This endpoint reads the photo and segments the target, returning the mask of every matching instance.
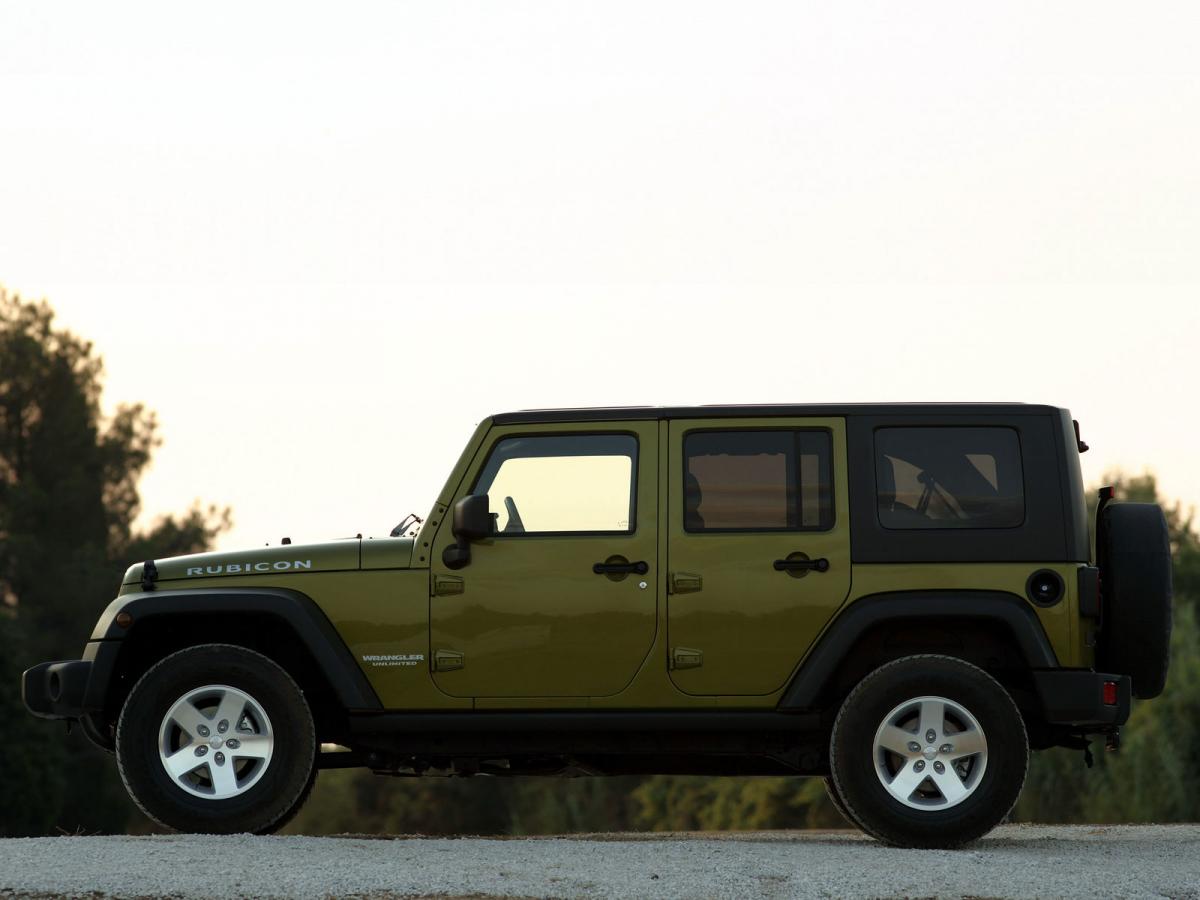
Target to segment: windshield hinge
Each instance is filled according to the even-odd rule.
[[[143,564],[143,570],[141,583],[143,591],[153,591],[156,586],[156,582],[158,578],[158,572],[156,564],[153,560],[146,560]]]

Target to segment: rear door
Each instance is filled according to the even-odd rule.
[[[740,420],[674,420],[669,423],[668,550],[668,631],[672,680],[683,692],[705,695],[765,695],[782,687],[802,655],[845,599],[850,587],[849,525],[844,420],[839,418],[771,418]]]

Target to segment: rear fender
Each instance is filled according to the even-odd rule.
[[[1034,611],[1025,599],[1004,591],[951,591],[889,592],[865,596],[853,602],[831,623],[802,664],[777,705],[781,709],[811,709],[816,707],[824,690],[834,679],[842,662],[868,631],[889,621],[912,620],[977,620],[1003,630],[1012,638],[1029,669],[1058,668],[1058,661],[1046,634]]]

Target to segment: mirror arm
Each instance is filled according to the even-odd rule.
[[[469,542],[456,535],[456,542],[446,547],[442,553],[443,565],[452,570],[456,570],[464,567],[470,562],[471,554]]]

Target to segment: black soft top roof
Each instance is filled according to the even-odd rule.
[[[905,416],[922,417],[972,415],[1001,416],[1059,414],[1059,408],[1047,405],[1016,403],[885,403],[881,404],[819,404],[709,405],[682,407],[636,406],[524,410],[497,414],[492,417],[496,424],[513,424],[631,420],[652,420],[684,418],[840,416]]]

